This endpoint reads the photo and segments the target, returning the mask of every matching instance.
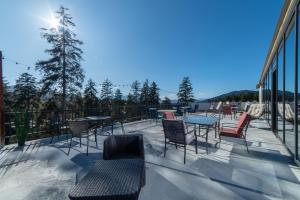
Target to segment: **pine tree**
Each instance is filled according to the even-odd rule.
[[[84,107],[84,97],[83,99],[82,95],[80,91],[77,92],[70,95],[70,104],[67,106],[69,107],[73,110],[81,110],[82,107]]]
[[[134,100],[134,98],[132,94],[130,92],[127,97],[127,102],[126,100],[127,105],[131,105],[135,103]]]
[[[172,107],[172,105],[171,100],[167,97],[166,96],[162,102],[162,105],[163,107],[168,109]]]
[[[96,108],[98,105],[97,89],[95,88],[96,86],[95,81],[94,83],[92,79],[89,79],[84,91],[84,107],[87,108]]]
[[[102,84],[100,97],[101,101],[101,103],[102,109],[108,112],[111,110],[111,106],[113,98],[113,90],[112,86],[113,86],[112,82],[108,79],[106,79]]]
[[[25,109],[36,108],[38,105],[38,89],[36,81],[36,78],[31,75],[27,73],[22,73],[18,78],[15,85],[13,94],[14,96],[14,107],[18,109]]]
[[[120,89],[116,89],[114,96],[114,98],[115,102],[119,102],[123,100],[122,99],[123,94],[122,94]]]
[[[56,18],[59,22],[59,26],[56,28],[42,28],[42,32],[41,36],[51,45],[50,49],[45,50],[45,53],[50,54],[50,59],[42,61],[38,61],[36,65],[36,69],[42,73],[41,83],[43,84],[42,88],[43,94],[47,94],[51,89],[59,88],[59,93],[62,95],[61,106],[64,110],[65,108],[66,95],[70,92],[71,93],[78,89],[82,87],[82,83],[84,79],[83,69],[81,67],[80,63],[82,59],[82,55],[83,51],[78,47],[83,44],[80,40],[76,39],[76,34],[72,30],[75,25],[70,14],[69,13],[69,9],[61,6],[57,12]]]
[[[141,87],[140,102],[141,104],[148,105],[149,101],[149,82],[147,78],[144,83],[142,89]]]
[[[159,97],[159,89],[156,83],[153,81],[151,84],[150,88],[149,89],[149,103],[152,105],[158,105],[159,103],[160,98]]]
[[[132,98],[133,102],[137,104],[139,103],[140,97],[140,84],[137,80],[135,81],[131,84]]]
[[[6,77],[3,77],[3,93],[4,99],[3,98],[4,108],[5,111],[9,111],[12,110],[13,102],[13,92],[10,88],[9,82],[4,78]]]
[[[191,82],[189,78],[190,77],[184,77],[181,84],[180,84],[178,93],[177,94],[178,98],[178,102],[183,104],[185,105],[189,105],[187,104],[194,101],[193,90]]]

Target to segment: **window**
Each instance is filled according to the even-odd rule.
[[[285,56],[286,60],[285,69],[285,111],[285,143],[292,153],[295,153],[295,145],[294,124],[294,118],[295,120],[294,111],[294,103],[295,77],[294,79],[295,73],[295,28],[294,23],[290,23],[292,24],[289,28],[289,30],[286,39],[286,51]]]
[[[283,110],[283,66],[283,49],[281,44],[281,46],[278,55],[277,74],[277,113],[277,132],[279,137],[283,140],[284,128],[283,115],[284,117]]]

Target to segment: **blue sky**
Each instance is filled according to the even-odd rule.
[[[0,7],[1,29],[0,48],[5,56],[33,67],[29,71],[25,67],[4,61],[4,75],[12,85],[20,73],[27,72],[39,77],[39,73],[34,71],[35,61],[48,57],[43,51],[50,46],[40,37],[40,28],[49,26],[42,18],[50,18],[51,14],[61,5],[69,8],[76,24],[75,32],[84,43],[82,47],[84,52],[82,66],[85,71],[86,79],[91,78],[98,84],[107,78],[117,85],[129,84],[136,80],[142,82],[147,78],[156,81],[161,89],[161,97],[168,96],[175,99],[178,86],[184,76],[189,76],[193,85],[195,98],[206,98],[234,90],[249,89],[254,90],[259,78],[284,0],[124,0],[51,0],[46,1],[34,0],[3,0]],[[120,87],[124,94],[128,93],[130,87]]]

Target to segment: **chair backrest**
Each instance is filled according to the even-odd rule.
[[[169,139],[170,141],[175,143],[184,144],[186,143],[185,132],[185,128],[184,124],[182,120],[164,120],[162,121],[165,138]]]
[[[246,112],[249,110],[250,106],[250,104],[246,103],[244,109],[245,113]]]
[[[134,134],[130,135],[120,135],[110,136],[105,139],[103,145],[103,158],[104,160],[123,159],[131,159],[135,158],[142,159],[144,160],[145,156],[144,154],[143,135],[139,134]]]
[[[247,113],[252,117],[254,118],[258,118],[262,116],[264,112],[265,108],[265,105],[263,104],[252,104],[249,109]]]
[[[216,107],[216,110],[219,111],[221,109],[222,103],[223,102],[219,101]]]
[[[79,119],[77,120],[72,120],[68,121],[69,126],[71,133],[72,131],[73,136],[78,137],[80,137],[82,135],[87,134],[89,128],[89,124],[87,120],[83,120]]]
[[[293,121],[294,119],[294,115],[295,115],[293,110],[291,106],[289,105],[291,104],[285,104],[285,119],[289,121]]]
[[[236,130],[239,135],[241,135],[243,131],[243,130],[247,125],[248,127],[248,123],[249,123],[251,118],[249,114],[246,112],[244,112],[240,118],[237,125],[236,126]]]
[[[226,115],[230,114],[231,115],[232,114],[232,110],[230,105],[224,105],[223,108],[223,114],[228,114]]]
[[[176,119],[175,114],[172,112],[164,112],[164,118],[167,119],[173,120]]]

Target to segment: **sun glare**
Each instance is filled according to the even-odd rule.
[[[59,25],[59,19],[56,18],[53,14],[52,12],[48,17],[39,17],[40,19],[46,23],[48,28],[51,28],[58,29]]]
[[[59,25],[59,20],[53,16],[51,16],[47,21],[49,24],[51,28],[53,28],[57,29]]]

